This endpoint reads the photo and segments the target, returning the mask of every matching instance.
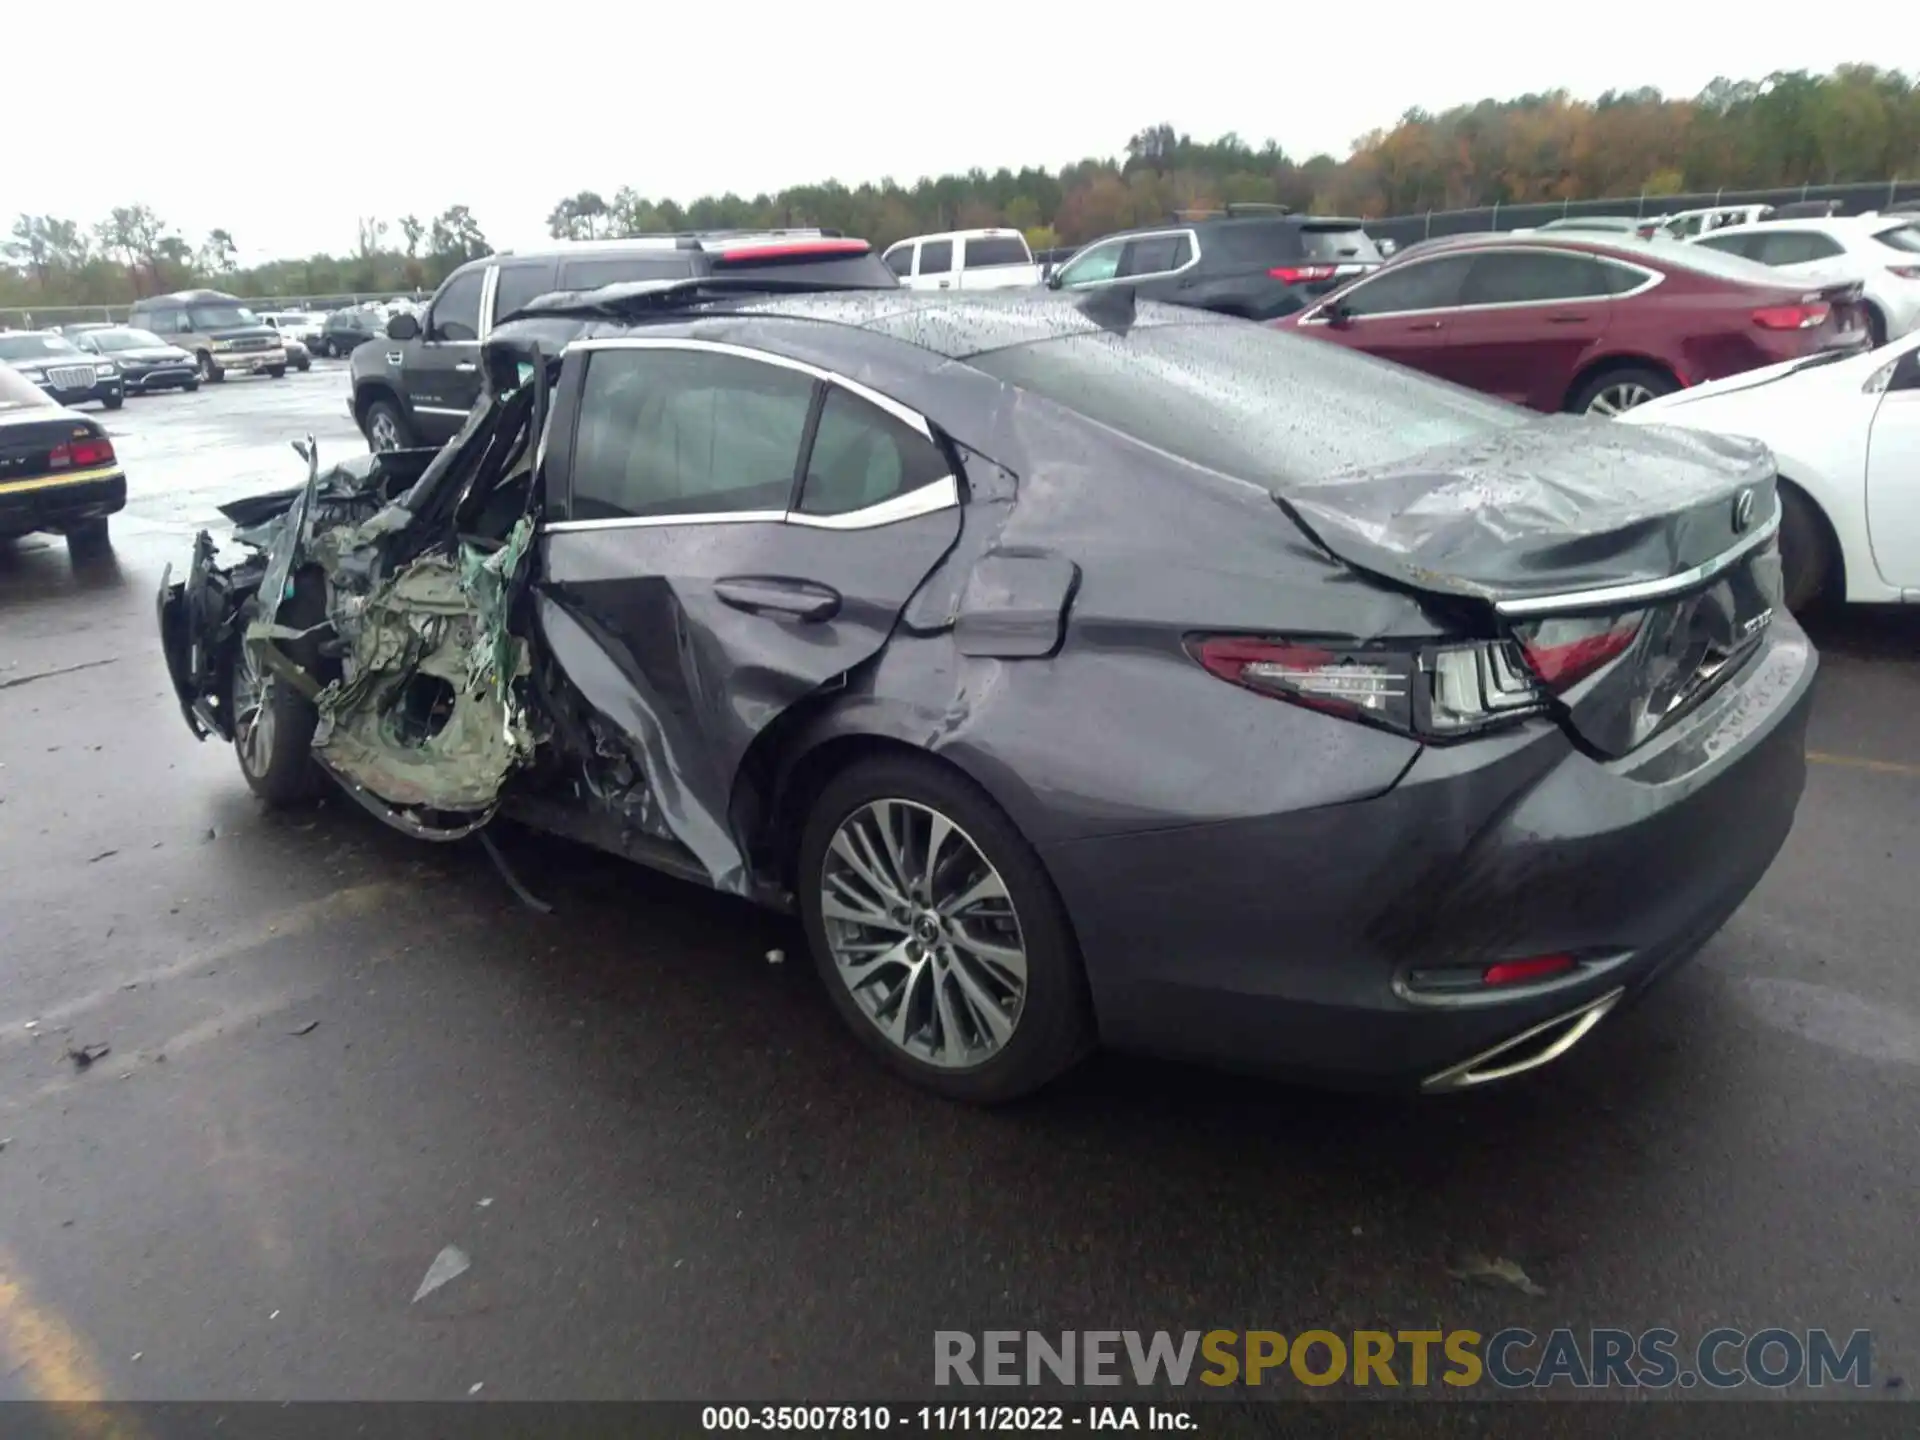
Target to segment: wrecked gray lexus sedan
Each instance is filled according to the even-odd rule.
[[[230,506],[239,559],[200,536],[185,582],[162,585],[160,631],[189,726],[234,742],[247,783],[268,802],[294,802],[330,781],[409,835],[448,841],[505,816],[799,915],[829,994],[853,1030],[897,1071],[944,1095],[994,1102],[1038,1087],[1098,1043],[1327,1079],[1451,1091],[1527,1071],[1563,1053],[1713,935],[1759,880],[1787,836],[1801,791],[1814,651],[1779,603],[1778,502],[1769,454],[1744,443],[1532,413],[1270,328],[1131,298],[890,292],[749,293],[708,278],[545,297],[493,331],[483,350],[485,397],[446,448],[316,461],[305,485]]]

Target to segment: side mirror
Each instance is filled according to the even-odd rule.
[[[410,313],[402,312],[389,319],[386,328],[387,338],[399,341],[406,341],[420,336],[421,328],[417,319]]]
[[[1353,319],[1352,314],[1343,302],[1333,301],[1322,306],[1319,313],[1330,327],[1340,329],[1348,327]]]
[[[1060,290],[1062,286],[1061,272],[1057,269],[1047,274],[1044,284],[1051,290]]]

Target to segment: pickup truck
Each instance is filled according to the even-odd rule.
[[[911,237],[895,243],[881,257],[904,287],[918,289],[990,290],[1039,287],[1043,281],[1043,268],[1036,263],[1023,234],[1016,229],[1000,228],[948,232]]]

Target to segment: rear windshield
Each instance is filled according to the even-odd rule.
[[[1267,488],[1291,477],[1321,476],[1353,467],[1390,463],[1427,449],[1525,425],[1530,412],[1332,344],[1256,325],[1173,324],[1136,328],[1123,338],[1103,331],[1018,346],[973,357],[967,363],[1005,382],[1030,390],[1160,450]]]
[[[680,254],[629,256],[567,260],[560,265],[557,288],[562,291],[591,290],[605,285],[664,279],[686,278],[692,271],[691,260]]]
[[[50,355],[61,356],[81,353],[73,343],[59,335],[30,332],[9,334],[0,333],[0,360],[30,360]]]
[[[715,265],[716,273],[728,275],[776,274],[783,280],[814,282],[836,287],[900,288],[898,278],[878,256],[869,251],[865,253],[809,257],[803,253],[797,256],[747,260]]]
[[[27,380],[6,364],[0,364],[0,412],[52,406],[54,402],[42,392],[38,386]]]
[[[1359,227],[1330,227],[1308,224],[1301,227],[1300,240],[1305,258],[1323,262],[1379,262],[1382,257],[1373,239]]]
[[[1920,225],[1908,224],[1878,232],[1874,237],[1879,243],[1890,248],[1910,253],[1920,253]]]
[[[964,242],[964,268],[971,269],[988,267],[1031,264],[1030,255],[1023,239],[1013,236],[1000,237],[969,237]]]

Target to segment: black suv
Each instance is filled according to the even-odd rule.
[[[783,283],[815,282],[838,287],[898,288],[898,280],[865,242],[828,230],[781,230],[766,232],[704,232],[567,243],[541,252],[503,252],[468,262],[448,276],[420,316],[398,315],[388,323],[385,341],[362,345],[351,353],[351,412],[374,451],[444,443],[458,431],[481,393],[480,344],[493,327],[537,297],[553,292],[584,291],[624,282],[767,273],[780,276]]]
[[[1262,321],[1287,315],[1382,263],[1383,256],[1358,219],[1298,216],[1278,206],[1231,205],[1222,211],[1178,213],[1164,226],[1138,228],[1105,236],[1088,244],[1047,276],[1049,288],[1075,290],[1121,285],[1132,287],[1138,296]]]

